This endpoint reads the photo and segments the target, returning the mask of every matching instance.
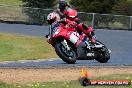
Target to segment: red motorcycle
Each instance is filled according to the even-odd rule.
[[[97,40],[96,41],[94,45],[89,41],[89,39],[84,33],[80,34],[76,31],[76,27],[73,27],[74,23],[66,23],[68,24],[64,26],[63,22],[61,21],[56,21],[50,24],[52,25],[49,25],[49,33],[46,37],[48,38],[48,43],[52,45],[54,47],[57,54],[63,61],[69,64],[73,64],[77,61],[75,60],[94,60],[94,59],[101,63],[106,63],[110,58],[110,54],[107,48],[104,44]],[[70,12],[71,12],[69,18],[70,16],[73,20],[73,18],[76,17],[75,10],[73,10],[73,15],[71,10]]]

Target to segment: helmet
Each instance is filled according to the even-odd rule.
[[[68,7],[68,3],[64,0],[59,0],[58,9],[63,13],[64,10],[67,5]]]
[[[53,22],[58,21],[60,20],[60,16],[55,12],[50,13],[47,17],[47,21],[50,26]]]

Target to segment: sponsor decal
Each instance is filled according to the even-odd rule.
[[[94,53],[87,53],[87,56],[94,56]]]
[[[82,68],[82,75],[79,79],[80,84],[83,86],[96,85],[117,85],[115,86],[124,85],[131,85],[131,80],[124,79],[120,80],[116,79],[118,80],[113,79],[115,80],[110,79],[112,80],[91,80],[89,77],[89,73]]]

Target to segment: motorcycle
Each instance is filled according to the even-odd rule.
[[[49,30],[49,35],[47,36],[48,40],[48,43],[52,45],[54,47],[57,54],[63,61],[69,64],[73,64],[77,61],[75,60],[94,60],[94,59],[101,63],[105,63],[110,59],[110,55],[109,51],[105,45],[101,42],[97,40],[96,41],[94,45],[93,47],[93,45],[86,36],[82,35],[79,35],[78,32],[70,31],[70,32],[62,27],[61,27],[60,23],[56,22],[55,22],[51,24],[49,28],[50,32]],[[76,41],[82,41],[77,48],[76,46],[75,44],[78,42]]]
[[[82,34],[80,35],[76,30],[76,28],[70,26],[69,28],[64,28],[63,24],[60,22],[54,21],[56,22],[54,22],[50,25],[49,26],[49,34],[45,37],[48,38],[48,43],[52,45],[54,47],[57,54],[62,60],[68,64],[73,64],[77,61],[75,60],[94,60],[94,59],[101,63],[105,63],[110,59],[110,55],[109,51],[105,45],[101,42],[97,40],[96,39],[94,46],[90,41],[88,37],[84,34]],[[72,15],[72,17],[76,17],[74,16]]]

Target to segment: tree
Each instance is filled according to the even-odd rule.
[[[75,6],[77,10],[82,11],[93,13],[111,13],[112,12],[112,8],[116,3],[117,2],[120,0],[76,0],[73,2],[74,1],[69,2]]]
[[[89,3],[90,3],[89,0],[73,0],[75,1],[70,1],[70,4],[74,6],[78,11],[84,11],[85,12],[88,7]]]
[[[132,0],[121,0],[120,2],[116,4],[113,8],[113,13],[115,14],[128,15],[132,16]]]
[[[23,6],[29,7],[42,8],[52,8],[54,5],[55,0],[21,0],[26,4]]]

